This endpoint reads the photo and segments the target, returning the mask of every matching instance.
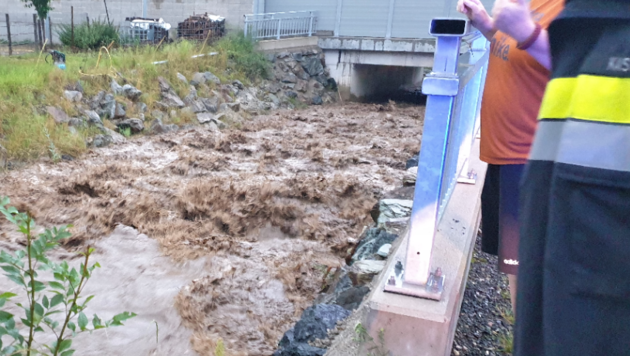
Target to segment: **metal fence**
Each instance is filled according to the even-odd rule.
[[[431,256],[434,238],[438,224],[447,205],[456,183],[474,183],[475,173],[468,171],[468,159],[470,155],[474,138],[479,126],[479,117],[488,59],[488,41],[479,33],[470,33],[468,21],[459,19],[434,19],[431,23],[430,34],[438,38],[432,73],[426,76],[423,82],[423,93],[428,95],[426,108],[425,119],[412,212],[409,229],[409,242],[403,267],[397,269],[390,275],[385,287],[386,291],[432,299],[440,300],[445,278],[439,268],[431,272]]]
[[[250,36],[255,39],[279,39],[285,37],[310,36],[316,31],[316,16],[314,11],[297,11],[295,12],[286,12],[268,13],[245,15],[244,28],[244,32],[245,36]]]
[[[7,55],[27,53],[35,51],[42,46],[47,39],[50,44],[51,38],[47,35],[50,31],[50,20],[43,21],[37,18],[36,14],[18,14],[0,13],[0,55]]]

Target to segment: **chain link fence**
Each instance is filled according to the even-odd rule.
[[[68,11],[52,11],[47,19],[41,21],[35,13],[0,13],[0,55],[18,55],[33,52],[38,52],[46,43],[46,50],[62,44],[59,37],[59,32],[62,25],[70,26],[72,35],[71,44],[75,33],[74,28],[84,24],[88,26],[96,20],[108,21],[105,19],[92,19],[86,11],[76,11],[72,6]],[[161,42],[170,42],[178,38],[190,40],[211,42],[226,35],[225,18],[218,16],[206,14],[200,15],[193,14],[183,21],[176,24],[169,24],[158,18],[127,17],[124,22],[116,25],[119,32],[121,45],[157,44]]]

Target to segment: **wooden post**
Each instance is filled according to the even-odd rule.
[[[52,29],[53,29],[51,17],[49,15],[48,19],[49,23],[50,43],[51,48],[53,45],[53,33]]]
[[[71,6],[71,46],[74,47],[74,19],[73,6]]]
[[[12,55],[12,43],[10,27],[10,20],[8,12],[6,15],[5,13],[6,19],[7,31],[8,39],[9,55]]]
[[[109,26],[110,24],[111,26],[111,22],[109,17],[107,5],[106,0],[103,0],[104,2],[106,13]]]
[[[45,32],[42,31],[43,27],[43,20],[39,19],[38,20],[37,22],[38,26],[38,30],[40,42],[39,48],[41,49],[44,44],[45,36]]]
[[[88,14],[86,14],[86,17],[88,30],[90,30],[90,19]]]
[[[39,42],[38,38],[37,23],[37,15],[35,14],[33,14],[33,20],[34,38],[34,43],[37,51],[38,44]]]

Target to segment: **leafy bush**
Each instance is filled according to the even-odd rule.
[[[60,241],[71,236],[66,227],[47,229],[37,237],[32,234],[37,228],[31,213],[20,213],[15,207],[8,207],[9,198],[0,198],[0,211],[26,238],[26,249],[17,251],[13,254],[0,250],[0,268],[5,272],[5,276],[24,290],[26,303],[13,303],[24,311],[24,317],[20,319],[25,329],[20,331],[17,327],[15,316],[6,310],[0,309],[0,355],[41,355],[70,356],[75,352],[72,348],[72,339],[76,334],[121,325],[124,320],[134,317],[134,313],[124,312],[117,315],[108,321],[103,321],[95,314],[91,321],[92,327],[88,327],[89,319],[84,313],[88,303],[94,296],[83,297],[82,293],[95,268],[101,267],[97,262],[89,266],[89,261],[94,249],[89,247],[82,254],[83,260],[78,270],[70,267],[66,261],[59,263],[50,260],[45,254],[59,245]],[[54,339],[50,345],[35,341],[36,336],[46,332],[45,327]],[[0,308],[19,295],[10,292],[0,293]],[[43,281],[37,271],[46,271],[54,276],[54,281]],[[2,336],[7,336],[13,340],[9,345],[3,348]]]
[[[224,37],[215,45],[220,52],[227,54],[228,62],[228,68],[232,69],[236,71],[245,73],[249,80],[253,80],[257,78],[265,77],[269,74],[270,68],[270,64],[262,53],[256,51],[254,42],[249,38],[246,37],[241,33]]]
[[[103,46],[108,46],[113,40],[117,45],[120,40],[119,32],[117,27],[101,20],[95,20],[89,25],[85,22],[74,27],[74,46],[80,49],[97,49]],[[60,40],[65,46],[72,46],[72,27],[68,24],[62,24],[58,32]]]

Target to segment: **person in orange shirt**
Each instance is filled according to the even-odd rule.
[[[482,251],[499,256],[499,271],[508,274],[513,312],[515,311],[518,267],[519,263],[518,254],[519,235],[518,214],[519,183],[526,163],[536,128],[538,112],[550,74],[549,70],[550,62],[549,57],[538,55],[544,51],[537,43],[549,43],[538,39],[547,37],[546,27],[562,11],[564,0],[532,0],[530,4],[531,15],[536,26],[524,41],[518,42],[504,33],[496,30],[494,21],[479,0],[458,0],[457,10],[466,15],[472,23],[491,43],[487,77],[482,100],[481,123],[480,159],[488,163],[486,177],[482,193]]]

